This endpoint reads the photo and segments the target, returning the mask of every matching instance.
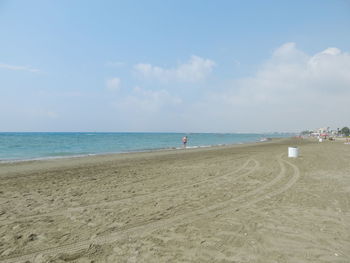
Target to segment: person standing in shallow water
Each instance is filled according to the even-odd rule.
[[[185,147],[186,149],[186,145],[188,140],[187,136],[184,136],[182,139],[184,149]]]

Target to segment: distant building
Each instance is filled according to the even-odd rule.
[[[329,128],[331,127],[321,127],[323,128],[319,128],[312,131],[310,131],[309,135],[313,137],[325,137],[323,138],[339,136],[340,131],[339,128],[337,130],[331,129]]]
[[[324,128],[319,128],[318,131],[319,134],[329,134],[330,133],[330,129],[329,131],[330,127],[322,127]]]

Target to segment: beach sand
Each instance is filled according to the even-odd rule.
[[[311,140],[291,139],[276,139],[269,142],[208,148],[137,153],[39,161],[0,164],[0,262],[272,262],[350,262],[350,146],[338,141],[319,143]],[[298,158],[287,158],[287,147],[297,145],[301,154]]]

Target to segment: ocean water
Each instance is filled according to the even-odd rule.
[[[195,133],[188,134],[180,133],[78,133],[74,132],[70,133],[12,133],[0,133],[0,162],[8,161],[38,159],[78,156],[97,154],[117,153],[162,149],[182,148],[181,138],[186,135],[188,136],[188,148],[195,147],[200,147],[229,144],[235,144],[259,141],[263,137],[288,137],[292,134],[283,134],[279,133],[269,134],[243,134]]]

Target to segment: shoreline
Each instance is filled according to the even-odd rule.
[[[17,174],[37,172],[48,169],[72,169],[76,167],[92,167],[101,163],[107,163],[107,164],[126,161],[127,162],[146,159],[166,158],[170,156],[178,157],[176,156],[184,156],[215,152],[219,151],[219,152],[232,149],[236,149],[240,151],[245,148],[257,146],[273,144],[292,139],[291,138],[275,138],[269,141],[263,142],[254,142],[239,144],[234,144],[218,146],[207,147],[187,149],[179,148],[181,149],[166,149],[154,151],[120,153],[112,154],[105,154],[76,157],[70,157],[34,160],[29,160],[13,162],[8,162],[0,163],[0,180],[6,174],[11,176],[16,176]]]
[[[192,146],[188,146],[184,149],[183,147],[174,147],[160,148],[140,150],[136,150],[120,152],[95,153],[81,154],[74,155],[56,156],[39,157],[24,159],[12,159],[8,160],[6,159],[0,160],[0,165],[2,164],[21,163],[25,162],[44,161],[67,159],[83,158],[97,156],[107,156],[124,154],[143,153],[147,153],[167,151],[187,150],[198,149],[218,147],[226,147],[238,145],[242,145],[258,143],[266,143],[277,140],[282,139],[293,138],[291,137],[275,137],[268,141],[261,141],[242,142],[227,144],[208,145]]]

